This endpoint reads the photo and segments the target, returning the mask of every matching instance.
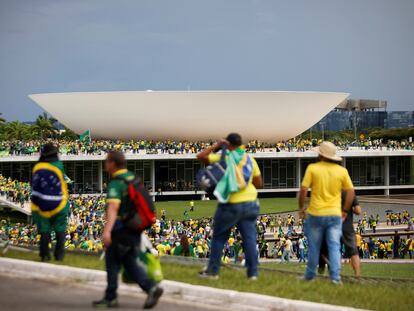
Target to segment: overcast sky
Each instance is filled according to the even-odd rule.
[[[385,99],[389,101],[389,110],[414,110],[414,0],[408,0],[280,0],[216,0],[203,1],[113,0],[0,0],[0,110],[8,120],[32,121],[42,110],[26,96],[33,93],[84,91],[151,90],[265,90],[338,91],[351,93],[353,98]]]

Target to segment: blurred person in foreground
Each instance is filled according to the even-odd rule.
[[[214,218],[213,237],[211,245],[211,253],[207,269],[199,274],[201,277],[214,279],[218,279],[222,255],[223,255],[223,248],[229,237],[232,228],[235,226],[240,230],[243,240],[248,278],[252,280],[257,280],[257,272],[258,256],[256,248],[257,238],[256,222],[259,214],[259,204],[257,200],[257,188],[262,187],[262,180],[260,170],[254,158],[248,155],[242,143],[242,139],[240,135],[236,133],[228,134],[226,139],[221,140],[201,152],[197,155],[197,159],[207,165],[220,161],[221,156],[217,153],[225,144],[227,148],[226,161],[227,165],[226,172],[216,186],[214,194],[218,198],[219,202]]]
[[[331,280],[334,284],[341,284],[341,278],[340,274],[341,266],[341,261],[340,242],[342,234],[342,222],[350,209],[355,193],[351,179],[347,170],[341,164],[342,158],[336,155],[336,146],[329,142],[323,142],[316,150],[319,155],[319,161],[308,166],[304,176],[299,194],[299,217],[305,219],[305,208],[304,203],[309,189],[312,190],[310,202],[309,206],[306,212],[306,217],[304,227],[309,246],[308,253],[308,261],[304,279],[309,281],[314,279],[316,275],[316,270],[319,260],[321,244],[324,238],[327,244],[329,257],[330,267],[329,271]],[[344,209],[341,208],[341,196],[342,190],[346,192],[344,205]]]
[[[53,144],[49,143],[42,147],[39,160],[33,169],[31,196],[31,206],[33,219],[37,227],[40,234],[40,256],[42,261],[50,261],[49,244],[51,240],[51,232],[54,231],[56,235],[56,243],[54,255],[55,259],[59,261],[64,260],[64,251],[65,235],[68,220],[69,208],[69,199],[63,164],[59,159],[58,154],[58,149]]]
[[[361,207],[356,196],[355,195],[352,201],[351,207],[347,214],[346,218],[343,223],[342,230],[342,237],[341,241],[344,246],[345,254],[345,258],[350,258],[350,262],[353,269],[356,277],[359,278],[360,276],[360,260],[359,253],[356,240],[355,231],[353,223],[353,214],[361,215]],[[325,240],[321,247],[321,253],[319,261],[319,267],[318,272],[322,275],[324,272],[327,261],[329,263],[327,246]],[[342,206],[345,202],[346,198],[346,192],[342,192],[341,200]]]
[[[142,267],[137,265],[137,253],[140,242],[141,233],[128,230],[121,219],[128,213],[129,206],[128,181],[134,180],[134,174],[128,171],[125,157],[122,152],[114,151],[110,151],[107,156],[105,163],[105,169],[112,177],[107,189],[107,201],[106,222],[103,234],[103,239],[106,250],[105,256],[107,276],[107,286],[104,298],[98,301],[93,302],[93,306],[100,308],[114,308],[119,306],[117,299],[118,275],[122,265],[130,276],[148,295],[144,305],[145,310],[154,307],[157,303],[163,292],[162,288],[150,279]]]

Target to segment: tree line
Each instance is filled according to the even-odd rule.
[[[12,121],[8,122],[2,117],[2,113],[0,113],[0,139],[3,141],[22,140],[20,141],[55,139],[63,139],[74,140],[78,139],[78,135],[66,127],[62,131],[57,128],[58,121],[46,113],[39,115],[33,123],[25,123],[18,121]]]

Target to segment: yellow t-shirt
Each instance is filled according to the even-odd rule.
[[[356,241],[356,245],[359,247],[361,243],[362,238],[361,237],[359,234],[355,234]]]
[[[347,170],[343,167],[337,164],[324,161],[320,161],[309,165],[306,170],[302,183],[302,187],[311,188],[312,190],[310,204],[307,212],[313,216],[341,216],[341,194],[342,190],[348,190],[353,188],[353,185]]]
[[[390,252],[393,250],[393,242],[391,239],[387,244],[387,251]]]
[[[252,163],[252,174],[246,187],[238,192],[230,194],[228,203],[234,204],[238,203],[254,201],[257,199],[257,190],[252,183],[253,178],[261,175],[259,167],[255,159],[250,156]],[[209,163],[214,163],[219,161],[222,155],[215,153],[211,153],[208,157]]]
[[[158,255],[161,256],[165,255],[166,249],[165,251],[165,246],[162,244],[160,244],[156,246],[157,252],[158,250]]]

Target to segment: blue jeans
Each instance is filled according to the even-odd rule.
[[[242,236],[245,253],[245,257],[248,277],[257,276],[258,253],[256,248],[257,238],[256,222],[259,214],[259,204],[255,201],[247,202],[233,204],[219,204],[214,217],[213,238],[211,244],[211,253],[207,272],[214,274],[218,274],[220,269],[221,259],[223,252],[223,248],[229,237],[232,228],[237,225],[238,230],[239,229]]]
[[[305,262],[304,248],[303,250],[303,248],[299,248],[299,262]]]
[[[316,268],[319,262],[320,250],[323,238],[325,237],[328,249],[329,261],[329,266],[330,276],[332,280],[340,281],[341,260],[340,245],[341,247],[340,241],[342,234],[342,219],[338,216],[321,216],[319,217],[308,215],[305,221],[305,234],[308,240],[308,261],[305,274],[305,278],[309,280],[313,279],[316,275]]]
[[[282,264],[284,262],[288,262],[289,264],[290,260],[290,256],[291,254],[290,250],[287,250],[285,249],[282,254],[281,260]]]

